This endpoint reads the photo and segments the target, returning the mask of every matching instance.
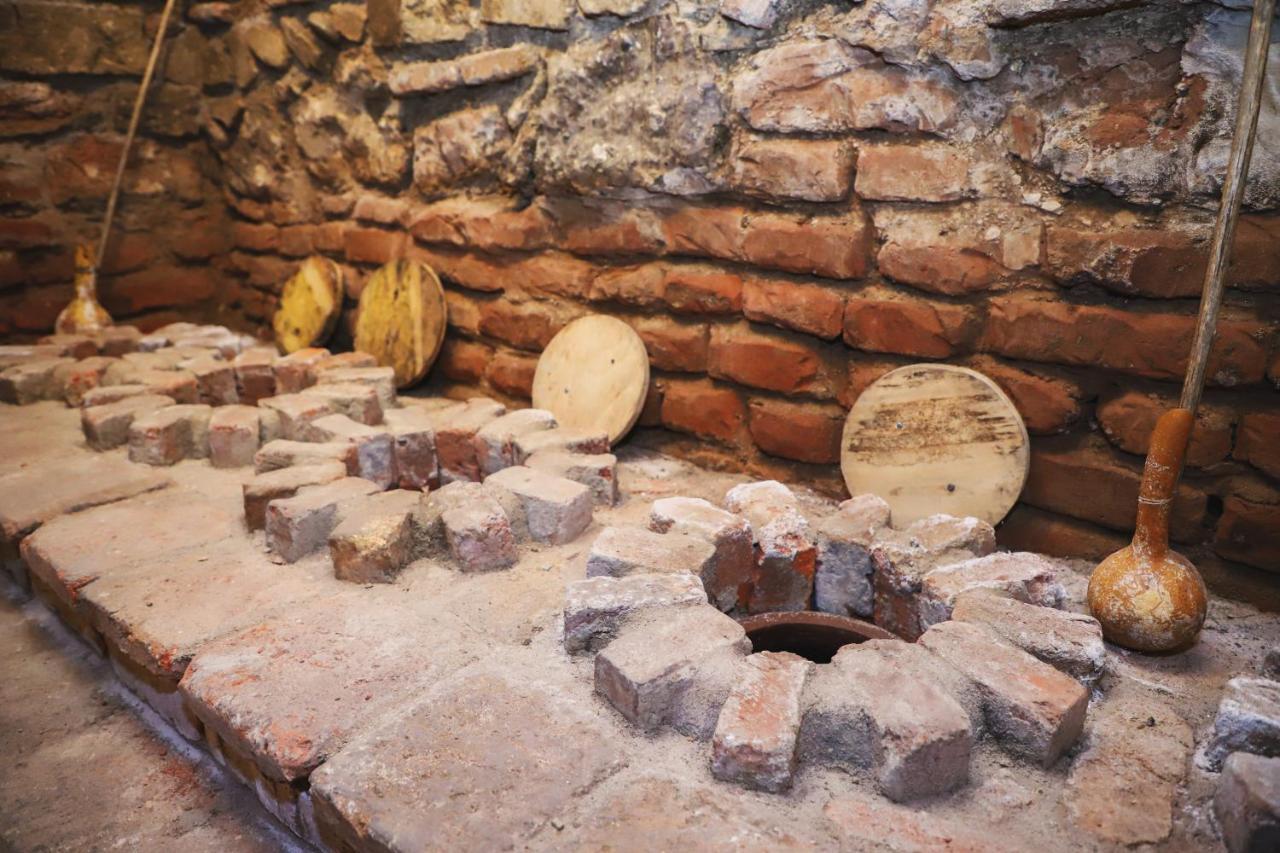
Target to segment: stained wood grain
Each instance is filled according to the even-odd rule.
[[[361,294],[354,336],[355,350],[373,355],[380,365],[394,368],[397,388],[406,388],[421,380],[438,356],[446,332],[447,308],[442,284],[431,268],[419,262],[401,259],[388,263],[373,274]]]

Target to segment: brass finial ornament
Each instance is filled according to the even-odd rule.
[[[1245,188],[1261,102],[1275,0],[1255,0],[1247,45],[1235,126],[1220,205],[1206,269],[1202,299],[1179,406],[1162,415],[1153,432],[1140,489],[1134,539],[1130,545],[1107,558],[1093,571],[1088,590],[1089,609],[1101,624],[1106,640],[1142,652],[1178,651],[1193,644],[1207,616],[1207,595],[1202,578],[1189,560],[1168,548],[1169,515],[1201,395],[1220,306],[1229,254]]]
[[[75,253],[75,297],[60,313],[55,324],[55,332],[62,334],[84,334],[98,332],[112,325],[112,318],[98,301],[96,287],[96,268],[93,249],[89,244],[78,244]]]

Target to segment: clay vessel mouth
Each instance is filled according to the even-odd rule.
[[[873,624],[853,618],[813,611],[771,612],[745,617],[739,620],[752,644],[754,652],[770,651],[791,652],[816,663],[828,663],[841,647],[874,639],[900,639],[893,634]]]

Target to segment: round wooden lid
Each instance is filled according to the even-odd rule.
[[[371,354],[380,365],[393,367],[397,388],[407,388],[422,379],[438,356],[446,331],[447,307],[442,286],[433,270],[421,262],[400,259],[391,262],[374,272],[361,293],[354,335],[355,350]]]
[[[1029,465],[1029,439],[1025,425],[1010,399],[991,379],[971,369],[941,364],[919,364],[900,367],[881,377],[861,394],[848,415],[842,437],[841,469],[850,494],[875,493],[890,505],[895,526],[902,526],[936,513],[976,517],[995,525],[1014,505],[1025,483]]]
[[[647,395],[649,380],[649,362],[643,342],[630,326],[614,317],[592,315],[572,321],[554,337],[540,357],[535,374],[532,391],[533,406],[552,412],[561,426],[607,433],[611,445],[628,433],[637,421]]]
[[[333,332],[341,310],[344,286],[342,269],[334,262],[321,256],[312,256],[303,262],[296,273],[285,284],[272,323],[277,344],[286,355],[302,349],[323,345]]]

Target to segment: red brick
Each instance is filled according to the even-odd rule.
[[[181,259],[191,261],[222,257],[231,247],[230,233],[226,222],[219,217],[209,217],[179,223],[166,237],[165,243],[168,249]]]
[[[967,349],[979,329],[976,311],[970,306],[900,297],[885,291],[868,291],[848,297],[844,318],[844,341],[851,346],[867,351],[882,352],[931,358],[945,358]]]
[[[1032,446],[1029,474],[1020,499],[1025,503],[1125,532],[1132,531],[1136,517],[1138,489],[1141,473],[1137,461],[1129,462],[1119,457],[1099,436],[1067,436],[1036,441]],[[1183,482],[1179,487],[1173,504],[1170,525],[1172,538],[1181,541],[1193,541],[1200,535],[1200,526],[1205,516],[1207,501],[1205,493]]]
[[[689,207],[678,208],[666,214],[663,225],[670,253],[748,262],[763,267],[839,279],[863,277],[869,269],[873,230],[864,213],[857,209],[838,215],[814,216],[776,211],[753,212],[743,207]]]
[[[1047,269],[1055,278],[1067,283],[1095,283],[1121,293],[1163,298],[1200,296],[1207,263],[1211,230],[1208,224],[1178,227],[1128,228],[1107,221],[1093,226],[1059,226],[1046,229]],[[1255,216],[1240,218],[1227,276],[1230,286],[1258,290],[1268,289],[1280,282],[1280,270],[1275,261],[1275,245],[1280,236],[1280,216]]]
[[[1237,459],[1248,462],[1273,478],[1280,479],[1280,412],[1274,411],[1246,413],[1241,419],[1236,438],[1236,445],[1232,455]]]
[[[1107,368],[1149,377],[1182,381],[1196,318],[1192,315],[1131,311],[1100,305],[1084,305],[1023,295],[996,296],[988,302],[988,322],[980,344],[984,350],[1016,358]],[[1208,384],[1230,386],[1261,381],[1266,368],[1266,325],[1257,321],[1220,319],[1207,374]]]
[[[484,302],[480,308],[479,332],[486,336],[491,337],[520,349],[541,351],[556,333],[573,318],[568,310],[552,303],[531,301],[517,303],[502,299]]]
[[[347,223],[339,221],[328,222],[315,226],[313,234],[314,249],[319,252],[332,253],[338,253],[343,251],[345,244],[345,232],[348,227]]]
[[[447,318],[448,326],[471,335],[478,335],[480,322],[480,302],[453,289],[447,289],[445,293],[447,308]]]
[[[749,386],[785,393],[808,393],[821,397],[834,397],[837,384],[822,356],[815,348],[783,335],[759,333],[743,326],[715,327],[712,332],[709,355],[709,373],[714,377],[731,380]]]
[[[975,194],[970,182],[972,160],[963,150],[936,143],[924,143],[915,145],[890,144],[861,146],[858,153],[855,189],[860,198],[891,201],[953,201]]]
[[[359,221],[371,222],[383,225],[400,225],[410,218],[410,205],[406,200],[365,193],[356,200],[352,213],[352,217]]]
[[[505,350],[499,352],[490,363],[487,378],[491,386],[499,391],[515,397],[531,399],[533,381],[538,361],[535,357]]]
[[[842,216],[804,217],[792,214],[764,213],[752,217],[743,240],[743,260],[764,267],[829,278],[846,279],[861,278],[869,270],[873,231],[864,214],[856,210]]]
[[[824,287],[781,279],[750,277],[743,282],[743,312],[749,320],[768,323],[830,340],[840,337],[843,323],[845,296],[838,291]]]
[[[878,253],[877,260],[881,272],[893,280],[912,285],[931,292],[947,295],[959,295],[986,290],[1001,280],[1008,272],[1003,266],[986,255],[972,250],[936,246],[912,247],[890,242],[885,244]]]
[[[840,140],[779,137],[777,138],[741,138],[734,150],[732,185],[743,192],[773,200],[799,200],[817,202],[830,202],[847,198],[852,187],[855,151],[848,143]]]
[[[1280,572],[1280,504],[1266,504],[1253,502],[1232,496],[1224,501],[1224,513],[1219,521],[1213,547],[1216,553],[1223,557],[1273,572]]]
[[[582,202],[568,199],[553,199],[546,203],[546,211],[555,221],[561,233],[561,245],[569,251],[581,254],[657,255],[667,247],[660,222],[655,212],[631,204],[603,201]]]
[[[157,243],[154,234],[126,233],[118,233],[109,241],[107,251],[100,267],[100,272],[106,274],[115,274],[129,272],[145,267],[155,262],[157,254]]]
[[[1097,406],[1097,419],[1103,431],[1111,442],[1121,449],[1134,454],[1145,455],[1148,451],[1151,434],[1159,417],[1178,404],[1173,396],[1148,393],[1134,389],[1127,389],[1104,397]],[[1221,461],[1231,452],[1232,434],[1235,419],[1233,412],[1218,406],[1202,404],[1198,410],[1187,452],[1186,464],[1193,467],[1205,467]]]
[[[55,245],[53,230],[46,222],[31,218],[0,218],[0,248],[9,249],[22,249]]]
[[[749,431],[757,446],[766,453],[803,462],[829,464],[839,462],[841,438],[846,413],[837,407],[768,399],[757,399],[750,402]]]
[[[1098,561],[1128,545],[1131,539],[1127,534],[1114,532],[1087,522],[1039,509],[1020,503],[1006,517],[997,530],[997,539],[1001,548],[1014,551],[1031,551],[1057,557],[1086,559]]]
[[[887,373],[906,363],[883,359],[869,358],[864,356],[855,360],[851,359],[848,364],[846,385],[838,399],[841,404],[847,408],[872,384]]]
[[[662,317],[636,318],[629,321],[644,343],[653,367],[660,370],[701,373],[707,370],[709,331],[706,323],[692,323],[676,321]]]
[[[245,272],[251,285],[272,289],[279,289],[296,271],[297,264],[272,255],[252,255],[240,253],[233,253],[231,263],[235,268]]]
[[[408,235],[403,232],[387,231],[375,228],[349,227],[344,234],[344,250],[347,261],[380,264],[384,264],[403,255],[408,243]]]
[[[522,208],[516,208],[516,200],[503,197],[477,198],[458,197],[445,200],[419,210],[410,228],[416,239],[429,244],[444,244],[485,249],[505,249],[526,250],[547,248],[552,245],[554,224],[537,202]]]
[[[493,354],[492,348],[484,344],[455,337],[447,337],[439,357],[439,369],[447,378],[460,382],[476,383],[482,378]]]
[[[738,275],[713,269],[693,266],[673,266],[667,268],[663,294],[666,303],[675,312],[706,314],[736,314],[742,310],[743,281]]]
[[[279,250],[280,230],[277,226],[267,223],[253,223],[236,221],[231,225],[232,241],[238,248],[252,251],[273,252]]]
[[[591,301],[608,301],[641,308],[654,308],[661,305],[665,286],[664,270],[660,264],[646,264],[638,266],[616,267],[600,271],[592,280],[588,291]]]
[[[745,410],[737,392],[708,381],[673,381],[665,383],[661,407],[661,423],[668,428],[700,437],[732,442],[736,440],[745,420]]]
[[[316,227],[312,225],[291,225],[280,229],[280,254],[291,257],[304,257],[313,253],[316,249],[315,243]]]
[[[981,355],[970,362],[970,366],[992,379],[1007,393],[1023,419],[1030,433],[1040,435],[1062,432],[1080,419],[1083,413],[1082,401],[1087,395],[1078,383],[1060,374],[1031,371]]]
[[[105,279],[100,288],[103,305],[112,314],[117,316],[131,314],[159,307],[192,305],[211,298],[217,290],[215,275],[207,268],[187,267],[151,267],[143,271]]]

